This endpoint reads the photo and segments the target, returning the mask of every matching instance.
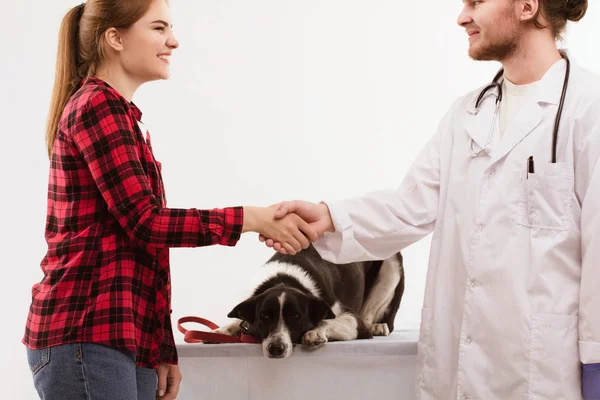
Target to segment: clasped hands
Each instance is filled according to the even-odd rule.
[[[334,226],[327,205],[323,203],[318,204],[305,201],[298,200],[279,203],[268,208],[273,210],[273,222],[265,227],[264,232],[259,232],[259,240],[280,253],[293,255],[308,247],[310,243],[315,241],[327,232],[334,232]]]

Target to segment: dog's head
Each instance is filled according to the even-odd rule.
[[[315,327],[321,320],[335,318],[335,315],[327,303],[321,299],[293,288],[279,286],[268,290],[258,295],[251,297],[238,305],[229,313],[228,317],[241,319],[249,324],[249,333],[262,339],[263,353],[267,358],[285,358],[292,354],[294,344],[300,344],[303,334]]]

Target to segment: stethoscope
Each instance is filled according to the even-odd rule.
[[[479,95],[475,104],[475,109],[478,108],[485,94],[490,90],[497,89],[498,93],[495,104],[495,111],[489,135],[485,145],[478,151],[473,151],[473,140],[471,140],[471,156],[476,157],[484,153],[487,153],[487,146],[489,145],[499,112],[499,106],[503,95],[502,84],[499,80],[503,76],[504,70],[503,68],[498,71],[491,83],[484,88]],[[568,56],[561,51],[561,55],[565,60],[567,65],[563,87],[558,109],[555,121],[553,134],[552,153],[552,163],[556,163],[556,156],[558,132],[564,104],[565,96],[567,90],[570,73],[570,62]]]

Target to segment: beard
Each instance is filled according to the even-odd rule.
[[[494,41],[491,40],[486,43],[474,44],[476,45],[470,47],[469,51],[469,55],[473,60],[480,61],[500,61],[508,58],[516,52],[519,44],[518,36],[506,36],[502,38]]]
[[[522,27],[519,22],[513,14],[511,9],[507,9],[507,13],[502,16],[492,24],[488,25],[491,27],[482,35],[479,38],[469,49],[469,56],[476,61],[500,61],[509,58],[518,50]]]

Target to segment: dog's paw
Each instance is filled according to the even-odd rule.
[[[373,324],[370,329],[373,336],[388,336],[390,333],[387,323],[382,323],[380,324]]]
[[[320,347],[324,345],[328,340],[325,331],[319,329],[315,329],[304,333],[302,340],[302,345],[309,349],[315,349]]]
[[[227,326],[226,326],[215,329],[211,331],[213,333],[222,334],[230,336],[239,337],[241,334],[242,330],[239,324],[232,324]]]
[[[242,331],[238,324],[232,324],[230,325],[221,327],[210,331],[212,333],[220,334],[229,336],[240,337],[241,335],[241,331]],[[203,340],[202,342],[205,344],[217,344],[221,342],[217,341]]]

